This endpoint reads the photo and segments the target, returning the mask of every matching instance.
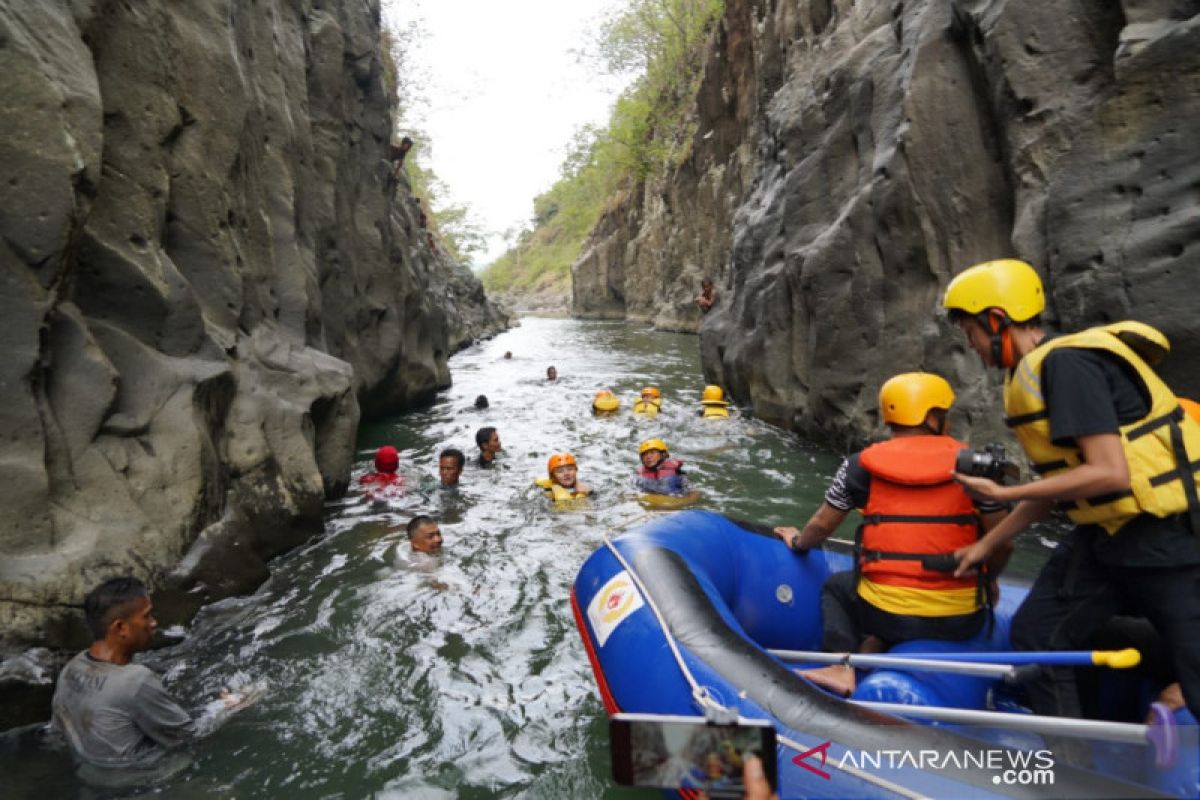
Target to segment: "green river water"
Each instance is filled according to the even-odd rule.
[[[144,658],[187,705],[200,706],[224,686],[265,685],[266,695],[199,743],[194,765],[150,795],[170,797],[607,798],[658,796],[611,786],[604,712],[569,608],[569,589],[579,567],[608,531],[645,515],[630,487],[642,438],[664,437],[704,495],[700,506],[771,524],[802,524],[817,506],[841,456],[745,416],[719,422],[697,418],[702,382],[697,337],[657,332],[634,324],[529,318],[518,327],[452,358],[453,385],[425,409],[362,426],[355,477],[366,471],[376,446],[389,443],[399,448],[411,491],[385,507],[370,504],[356,491],[328,505],[325,533],[272,563],[272,579],[253,595],[207,607],[175,643]],[[63,753],[0,753],[4,797],[88,797]],[[589,510],[555,513],[531,484],[558,449],[576,454],[582,479],[599,490]],[[458,493],[420,486],[435,481],[437,451],[455,445],[473,458],[475,429],[496,426],[504,445],[500,468],[485,471],[468,464]],[[402,524],[418,511],[438,517],[445,539],[444,554],[430,564],[408,558]],[[656,420],[638,420],[629,413],[637,389],[650,383],[663,389],[663,411]],[[596,420],[589,412],[592,395],[607,386],[623,399],[620,417]],[[1040,536],[1025,540],[1015,571],[1028,574],[1046,549]],[[488,395],[491,408],[477,412],[471,404],[478,394]],[[556,365],[560,379],[551,385],[544,377],[547,365]]]

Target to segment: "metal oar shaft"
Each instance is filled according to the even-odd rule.
[[[1068,718],[926,706],[913,706],[893,703],[852,701],[857,705],[873,710],[897,716],[908,716],[953,723],[984,726],[1046,734],[1054,734],[1136,744],[1147,744],[1147,729],[1146,725]]]
[[[848,664],[853,667],[870,668],[892,668],[919,671],[934,671],[997,679],[1014,678],[1017,673],[1012,665],[997,663],[977,663],[870,654],[829,653],[813,651],[768,650],[769,653],[783,660],[827,664]]]

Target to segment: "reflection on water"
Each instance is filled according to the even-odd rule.
[[[194,766],[164,788],[166,796],[472,798],[577,798],[643,796],[611,787],[603,710],[569,610],[569,588],[580,563],[601,543],[604,532],[646,516],[631,488],[641,439],[663,437],[704,495],[699,505],[763,522],[801,524],[818,504],[840,457],[750,419],[700,420],[702,383],[696,337],[661,333],[621,323],[526,319],[521,327],[453,357],[454,385],[429,408],[362,428],[356,475],[369,470],[375,447],[387,443],[399,447],[410,493],[387,504],[370,504],[356,494],[328,505],[326,533],[272,563],[272,578],[255,595],[211,605],[195,620],[185,640],[148,658],[177,696],[198,707],[224,687],[266,683],[270,694],[200,743]],[[16,796],[71,796],[79,793],[63,755],[12,756],[0,753],[0,773],[15,779]],[[549,454],[568,449],[578,457],[580,478],[598,490],[587,510],[554,513],[531,482],[544,473]],[[416,512],[437,516],[446,541],[441,557],[413,558],[402,526]],[[437,452],[452,445],[469,455],[459,491],[436,489]],[[491,471],[474,467],[474,431],[485,424],[498,428],[505,450]],[[663,390],[662,412],[650,421],[629,414],[637,389],[649,383]],[[588,413],[592,396],[606,386],[623,399],[621,416],[598,420]],[[478,394],[489,396],[488,410],[471,407]],[[558,382],[544,380],[549,365],[558,367]]]

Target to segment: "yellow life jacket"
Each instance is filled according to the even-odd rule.
[[[730,415],[726,403],[715,401],[705,401],[703,403],[702,418],[728,418]]]
[[[633,413],[651,416],[656,416],[659,412],[660,408],[660,404],[653,401],[647,401],[638,399],[633,406]]]
[[[557,510],[579,508],[586,500],[587,494],[580,494],[575,490],[566,488],[546,477],[535,478],[535,484],[545,492],[547,498],[551,500]]]
[[[1131,489],[1065,504],[1068,516],[1075,524],[1099,524],[1112,535],[1133,517],[1143,512],[1159,517],[1200,510],[1194,477],[1200,466],[1200,424],[1183,412],[1177,398],[1147,362],[1156,363],[1170,348],[1165,335],[1150,326],[1136,322],[1123,322],[1089,329],[1050,340],[1026,355],[1006,379],[1004,395],[1008,423],[1031,461],[1033,470],[1048,476],[1079,466],[1082,457],[1078,448],[1057,446],[1051,442],[1048,414],[1042,390],[1041,374],[1045,358],[1057,348],[1073,348],[1106,351],[1122,359],[1135,371],[1150,400],[1150,410],[1143,418],[1120,426],[1120,435],[1131,478]],[[1188,467],[1180,472],[1180,462]]]

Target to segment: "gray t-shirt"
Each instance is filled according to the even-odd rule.
[[[194,735],[193,721],[188,713],[167,693],[160,680],[150,669],[138,664],[119,665],[95,659],[84,650],[73,658],[60,674],[53,699],[52,727],[64,735],[76,756],[86,764],[102,767],[147,767],[155,763],[169,750],[191,741]]]

